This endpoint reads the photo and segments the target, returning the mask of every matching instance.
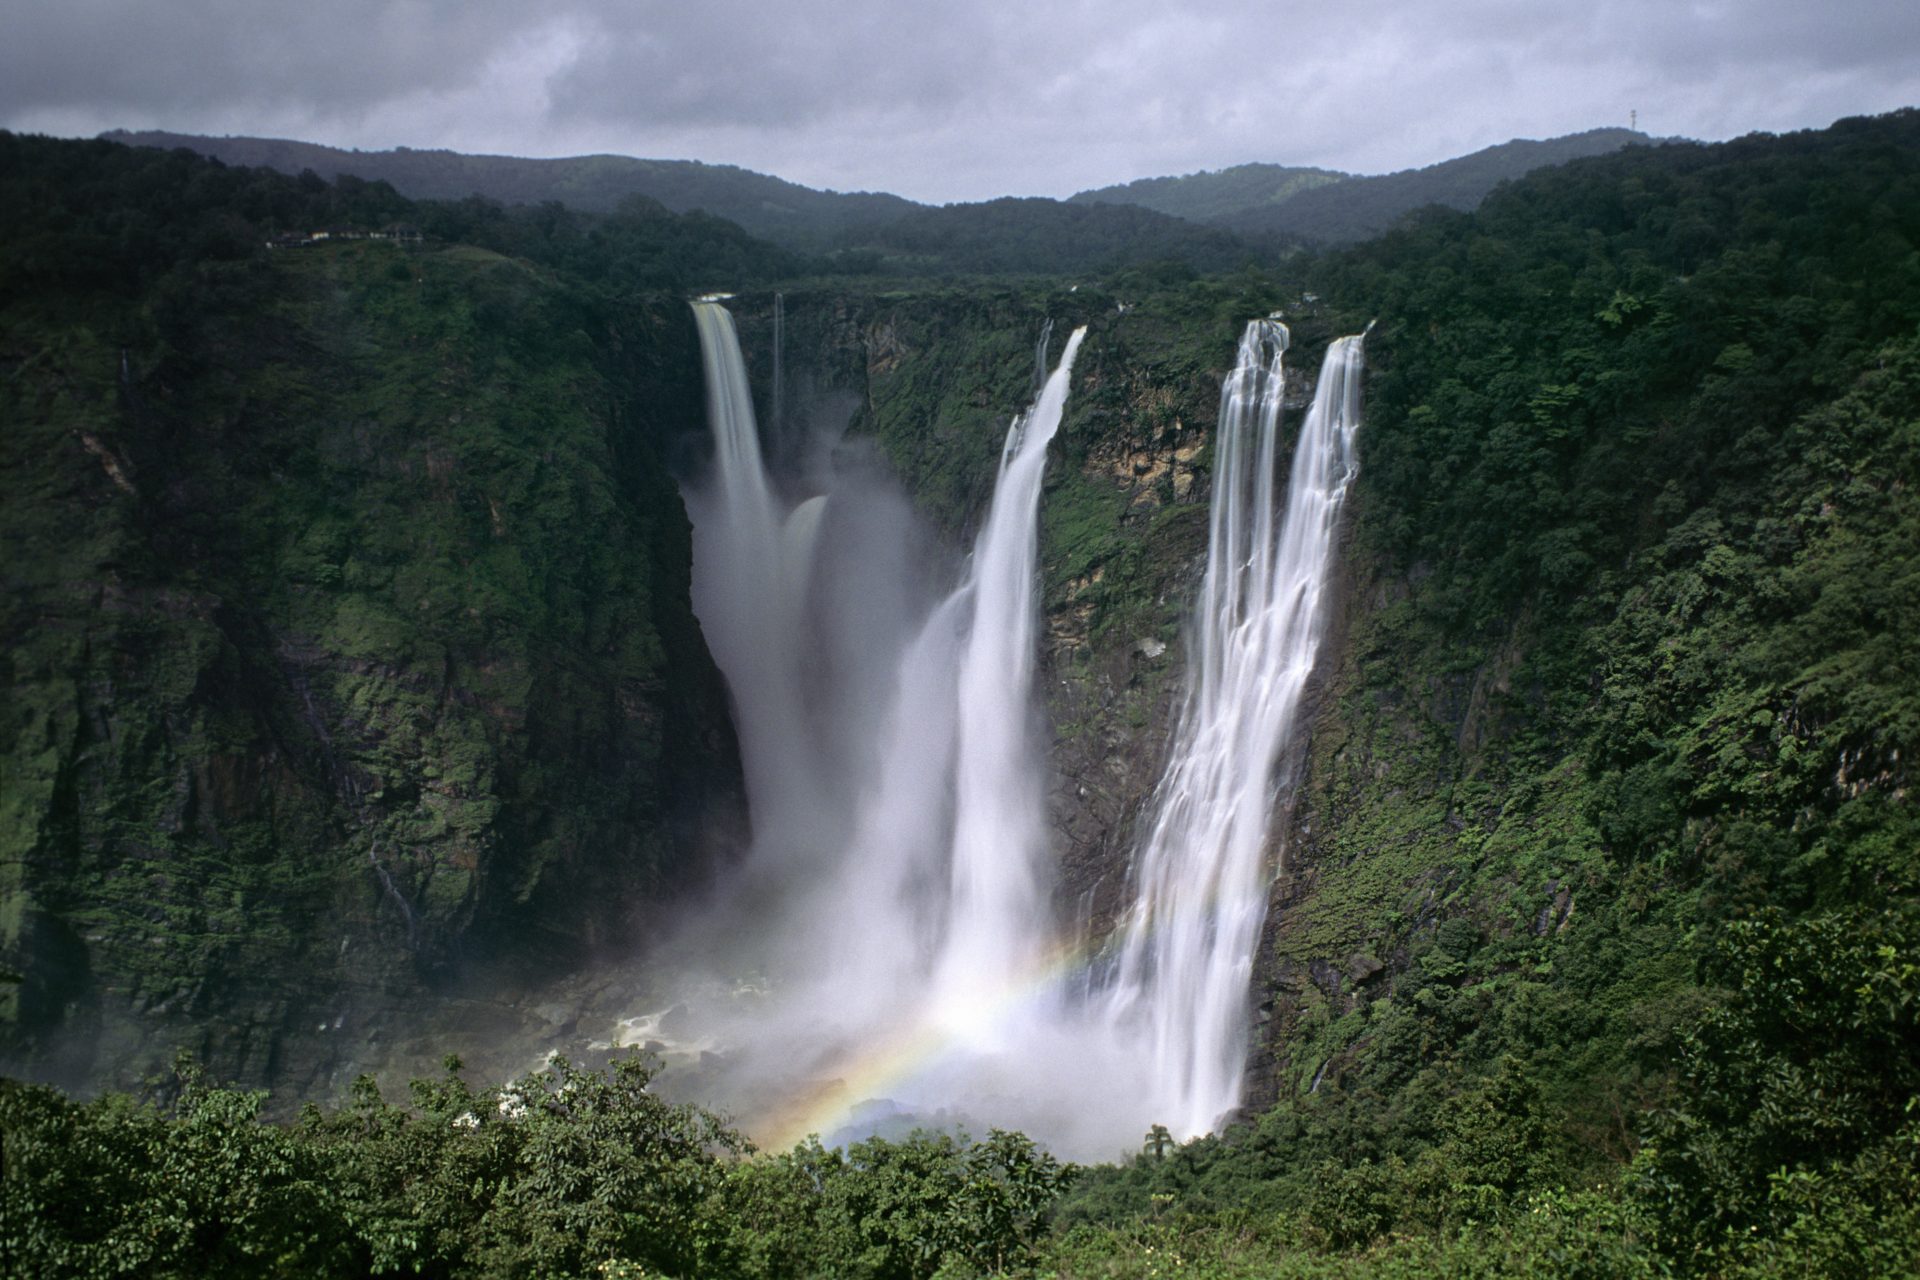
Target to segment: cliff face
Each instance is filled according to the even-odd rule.
[[[77,1081],[129,1084],[187,1046],[220,1077],[316,1092],[381,1036],[394,1011],[480,964],[529,968],[632,942],[645,909],[694,876],[738,809],[738,765],[722,688],[689,608],[689,524],[661,460],[667,430],[702,418],[697,343],[680,302],[591,305],[525,265],[474,250],[427,251],[362,242],[203,265],[130,302],[82,290],[15,300],[0,342],[6,485],[0,528],[8,549],[5,861],[0,861],[0,964],[22,975],[0,1019],[5,1070]]]
[[[1880,233],[1914,205],[1917,117],[1908,112],[1816,133],[1597,159],[1502,190],[1471,219],[1442,220],[1332,262],[1325,287],[1381,300],[1339,642],[1327,651],[1309,757],[1286,824],[1285,855],[1256,977],[1255,1104],[1318,1093],[1366,1099],[1373,1133],[1430,1131],[1459,1084],[1521,1064],[1576,1163],[1627,1159],[1689,1052],[1703,1008],[1743,998],[1766,979],[1725,959],[1731,940],[1819,927],[1865,935],[1911,916],[1920,880],[1907,798],[1915,721],[1913,689],[1915,329],[1920,297],[1910,239]],[[1814,966],[1792,980],[1803,990],[1881,980]],[[1569,256],[1567,227],[1606,228]],[[1674,232],[1675,207],[1704,219]]]

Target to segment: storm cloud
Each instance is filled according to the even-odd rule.
[[[874,0],[773,4],[760,0],[557,0],[544,6],[493,0],[338,0],[325,6],[212,0],[0,1],[0,124],[13,129],[79,135],[114,127],[281,136],[366,148],[402,145],[534,155],[604,152],[737,163],[822,187],[889,190],[931,201],[1070,192],[1087,186],[1258,160],[1375,172],[1431,162],[1516,136],[1538,137],[1627,122],[1630,109],[1648,132],[1707,138],[1804,127],[1920,102],[1920,26],[1909,0],[1846,0],[1821,7],[1770,0],[1599,0],[1581,5],[1525,0],[1360,0],[1337,7],[1284,0],[1052,0],[924,6]]]

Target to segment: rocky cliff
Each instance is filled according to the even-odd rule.
[[[20,974],[0,1026],[6,1070],[91,1083],[131,1083],[189,1047],[220,1077],[322,1093],[391,1034],[397,1013],[481,968],[526,972],[631,944],[664,894],[693,880],[738,812],[738,766],[722,688],[689,607],[689,523],[661,460],[669,430],[702,418],[696,339],[679,300],[595,303],[534,267],[478,250],[357,241],[199,264],[144,290],[44,289],[9,302],[0,356],[5,459],[7,804],[0,861],[0,963]]]

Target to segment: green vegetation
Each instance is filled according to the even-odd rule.
[[[1142,208],[1118,205],[1077,205],[1042,199],[1005,198],[981,203],[913,210],[848,242],[848,249],[878,256],[878,270],[932,274],[983,272],[1050,275],[1112,272],[1134,263],[1176,261],[1200,271],[1225,270],[1254,255],[1254,250],[1236,236]]]
[[[367,184],[324,185],[163,152],[1,137],[3,332],[5,606],[4,806],[0,815],[0,961],[25,979],[0,991],[0,1053],[33,1071],[136,1078],[187,1042],[225,1079],[315,1079],[381,1016],[474,952],[548,963],[622,936],[635,912],[702,869],[696,814],[729,807],[739,785],[722,692],[688,605],[689,528],[659,457],[670,429],[701,414],[694,335],[679,299],[626,292],[649,272],[607,221],[595,234],[611,269],[593,282],[477,247],[362,240],[269,252],[268,235],[284,227],[451,223],[505,238],[519,223],[486,209],[427,210]],[[708,245],[717,261],[742,236],[730,227]],[[660,217],[669,241],[704,224]]]
[[[194,1071],[180,1067],[161,1104],[118,1095],[80,1106],[45,1088],[0,1081],[0,1125],[9,1155],[0,1180],[0,1249],[12,1275],[199,1277],[204,1276],[685,1277],[784,1280],[813,1276],[906,1280],[983,1274],[1026,1265],[1043,1228],[1043,1216],[1072,1174],[1020,1135],[996,1132],[977,1144],[938,1134],[857,1143],[840,1153],[809,1142],[781,1156],[752,1156],[747,1143],[709,1113],[664,1103],[648,1090],[650,1067],[631,1057],[595,1073],[561,1062],[502,1088],[474,1091],[460,1078],[457,1058],[442,1079],[413,1082],[410,1108],[388,1104],[365,1076],[339,1111],[309,1108],[297,1122],[278,1127],[257,1122],[262,1096],[212,1088]]]
[[[1920,405],[1920,118],[1910,112],[1788,138],[1628,152],[1537,175],[1497,192],[1476,215],[1441,215],[1315,266],[1316,288],[1360,317],[1379,314],[1354,532],[1353,617],[1315,738],[1264,984],[1275,1116],[1336,1128],[1334,1151],[1392,1171],[1370,1191],[1376,1235],[1423,1222],[1421,1161],[1445,1158],[1461,1107],[1518,1069],[1542,1128],[1536,1166],[1493,1197],[1511,1206],[1524,1188],[1603,1186],[1624,1197],[1665,1266],[1707,1274],[1903,1274],[1913,1266],[1913,1015],[1906,961],[1920,885],[1905,765],[1917,742],[1913,471]],[[1276,1182],[1307,1177],[1314,1156],[1291,1141]]]

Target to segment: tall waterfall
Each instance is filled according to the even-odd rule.
[[[856,1031],[926,1025],[950,1040],[979,1046],[992,1037],[991,1009],[1034,970],[1049,938],[1042,749],[1032,731],[1039,501],[1047,448],[1063,416],[1071,370],[1085,331],[1075,330],[1030,410],[1013,421],[1003,448],[992,501],[961,583],[935,607],[900,657],[875,777],[858,798],[841,874],[810,906],[818,916],[858,920],[858,925],[819,940],[818,982],[838,1024]]]
[[[701,345],[716,460],[710,488],[687,494],[695,541],[694,605],[717,663],[727,677],[732,692],[746,782],[758,816],[784,825],[807,824],[817,780],[803,765],[813,757],[803,695],[802,652],[793,641],[805,631],[812,539],[819,512],[786,514],[768,479],[746,374],[731,314],[717,302],[701,301],[693,304]]]
[[[780,894],[779,921],[752,920],[753,928],[771,936],[768,968],[780,974],[777,1007],[741,1037],[780,1048],[784,1070],[809,1061],[823,1074],[878,1040],[929,1037],[967,1054],[994,1051],[995,1009],[1037,969],[1050,941],[1043,745],[1035,731],[1038,512],[1047,449],[1059,426],[1084,329],[1074,331],[1049,375],[1042,335],[1037,397],[1006,433],[990,507],[958,585],[899,627],[892,646],[838,627],[809,581],[867,584],[886,547],[867,530],[835,540],[834,521],[856,519],[838,495],[808,498],[786,513],[760,454],[737,335],[723,306],[696,303],[716,449],[712,475],[686,492],[695,527],[695,607],[733,694],[756,836],[748,871]],[[866,740],[854,746],[821,731],[835,705],[852,705],[854,685],[885,687],[884,714],[860,726]]]
[[[1317,654],[1340,508],[1354,474],[1364,335],[1337,339],[1327,351],[1314,401],[1294,450],[1283,520],[1277,527],[1274,480],[1288,330],[1274,319],[1249,323],[1221,395],[1207,566],[1193,621],[1185,705],[1147,834],[1135,857],[1135,890],[1106,1011],[1112,1024],[1136,1036],[1149,1059],[1156,1118],[1182,1137],[1207,1131],[1238,1102],[1246,1053],[1246,1010],[1252,962],[1266,905],[1265,853],[1274,798],[1274,771],[1295,729],[1303,691]]]
[[[1132,898],[1093,981],[1082,982],[1052,914],[1042,747],[1036,733],[1038,514],[1047,449],[1060,424],[1084,329],[1074,331],[1049,374],[1041,334],[1033,405],[1007,431],[990,506],[956,587],[939,599],[884,585],[927,573],[898,548],[906,524],[873,523],[878,491],[815,475],[795,490],[827,486],[830,494],[783,501],[762,462],[736,335],[724,307],[697,303],[716,445],[714,475],[687,492],[696,531],[696,608],[733,693],[757,837],[748,862],[769,895],[712,927],[724,946],[756,948],[776,990],[712,1037],[730,1050],[736,1099],[776,1145],[814,1131],[851,1137],[883,1115],[1022,1127],[1076,1156],[1112,1157],[1157,1122],[1185,1137],[1209,1130],[1238,1103],[1245,1058],[1248,986],[1265,904],[1276,765],[1285,757],[1319,641],[1339,511],[1354,472],[1363,340],[1343,337],[1331,346],[1295,450],[1284,502],[1277,490],[1287,328],[1272,319],[1249,324],[1222,394],[1207,567],[1192,623],[1188,687],[1172,749],[1133,863]],[[847,610],[880,597],[894,602],[849,621]]]
[[[772,422],[776,434],[784,428],[786,420],[785,410],[784,339],[785,318],[784,295],[776,292],[774,296],[773,325]]]
[[[955,815],[946,942],[936,977],[934,1005],[950,1023],[981,1028],[985,1013],[1033,969],[1048,940],[1050,884],[1042,877],[1046,843],[1042,756],[1032,737],[1033,680],[1036,663],[1038,608],[1036,589],[1039,499],[1047,449],[1063,415],[1071,369],[1086,331],[1075,329],[1030,411],[1014,421],[1007,435],[988,518],[977,539],[967,580],[959,591],[971,597],[972,615],[958,664],[955,763]]]

